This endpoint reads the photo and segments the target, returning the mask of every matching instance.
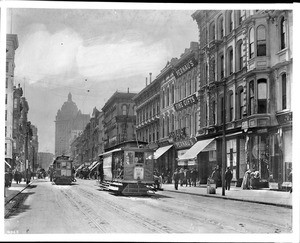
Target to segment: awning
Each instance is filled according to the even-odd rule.
[[[98,161],[94,161],[97,163],[93,163],[93,165],[90,169],[90,171],[92,171],[98,166],[99,162]]]
[[[81,169],[82,167],[83,169],[84,164],[82,164],[75,170],[77,171]]]
[[[90,169],[88,170],[92,170],[95,165],[98,161],[94,161],[88,168]]]
[[[190,160],[196,158],[198,154],[208,146],[214,139],[213,137],[212,139],[210,139],[199,141],[190,148],[184,155],[177,159],[180,161],[183,160]]]
[[[10,168],[11,168],[11,166],[8,162],[4,160],[6,165]]]
[[[174,145],[169,145],[167,146],[161,147],[157,149],[154,153],[154,159],[157,159],[161,156],[173,146]]]
[[[98,156],[102,156],[115,152],[123,150],[121,149],[123,148],[119,148],[112,150],[98,155]]]

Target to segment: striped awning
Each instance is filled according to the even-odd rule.
[[[157,149],[154,153],[154,159],[157,159],[170,149],[173,145],[169,145],[167,146],[161,147]]]

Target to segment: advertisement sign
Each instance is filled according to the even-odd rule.
[[[144,168],[142,167],[135,167],[134,172],[134,179],[139,180],[143,180],[144,178]]]
[[[198,102],[196,94],[192,94],[194,95],[189,96],[182,100],[174,104],[174,109],[177,111],[184,109],[189,106],[193,105],[194,104]]]
[[[176,79],[178,78],[193,68],[197,66],[197,62],[194,57],[190,59],[185,63],[178,68],[173,71],[173,73]]]

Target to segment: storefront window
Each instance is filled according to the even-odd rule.
[[[234,181],[238,178],[236,178],[237,173],[236,168],[237,170],[237,146],[236,139],[231,139],[233,140],[229,140],[226,142],[227,152],[227,166],[225,167],[230,167],[233,173],[233,179]]]

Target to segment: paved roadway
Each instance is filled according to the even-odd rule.
[[[116,196],[104,191],[100,191],[94,180],[79,180],[71,186],[60,186],[52,184],[48,179],[40,179],[35,181],[9,203],[5,206],[5,234],[56,234],[83,233],[87,234],[96,233],[215,233],[230,233],[234,234],[245,233],[292,233],[292,209],[283,207],[238,201],[221,199],[212,197],[201,197],[190,194],[182,194],[171,191],[160,191],[150,197],[132,197]]]

